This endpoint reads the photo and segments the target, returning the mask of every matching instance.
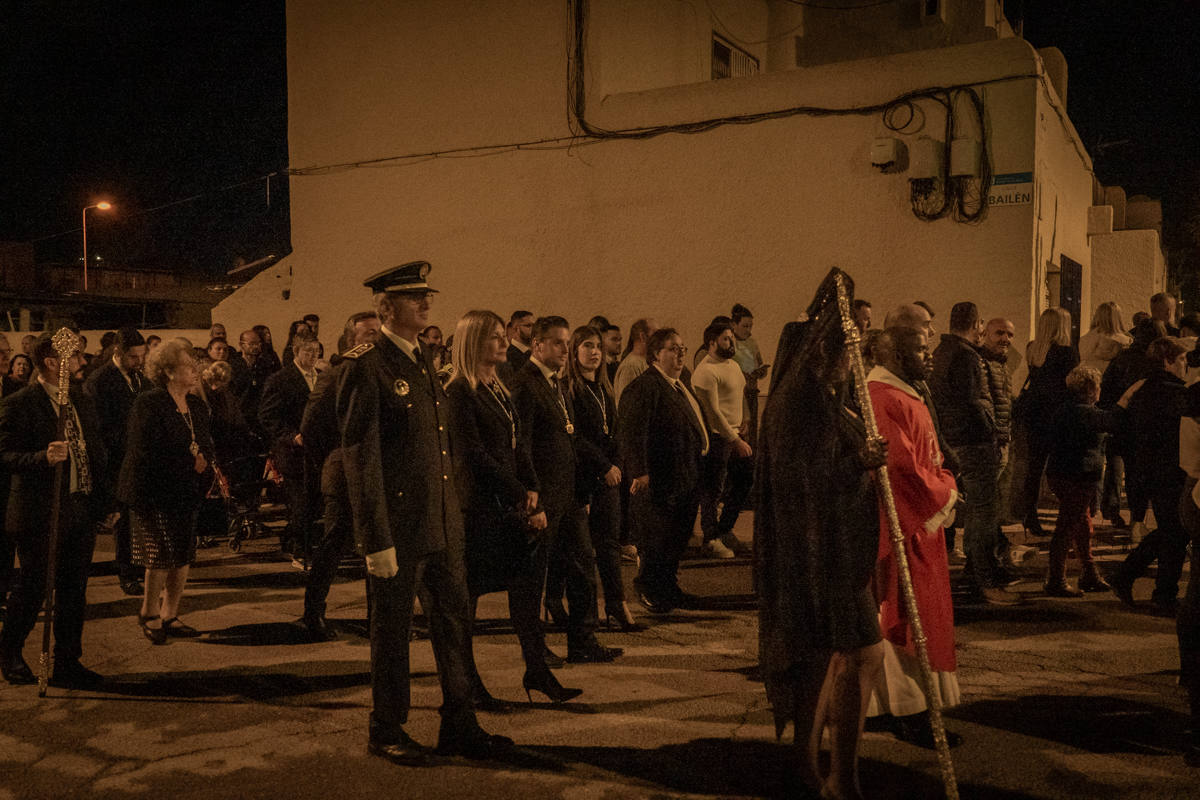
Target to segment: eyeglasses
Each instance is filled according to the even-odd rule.
[[[684,345],[676,345],[664,348],[681,356],[685,355],[688,351],[688,347]]]

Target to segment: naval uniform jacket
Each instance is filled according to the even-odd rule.
[[[338,380],[336,408],[340,431],[343,466],[348,490],[355,542],[364,554],[373,554],[395,546],[398,561],[415,560],[446,549],[461,562],[463,545],[463,531],[460,508],[454,485],[451,433],[447,397],[434,372],[429,347],[420,347],[420,365],[403,352],[384,334],[374,346],[362,345],[344,354],[349,364]]]

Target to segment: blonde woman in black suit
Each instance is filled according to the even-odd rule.
[[[502,319],[490,311],[470,311],[459,321],[455,333],[454,364],[456,377],[447,387],[452,427],[456,443],[455,476],[464,517],[467,580],[473,608],[480,594],[508,590],[510,617],[519,640],[526,666],[523,685],[527,692],[539,691],[556,703],[581,695],[581,690],[562,687],[546,664],[544,634],[537,614],[544,580],[546,548],[537,545],[538,536],[547,528],[546,514],[539,506],[537,493],[531,490],[533,469],[530,454],[520,435],[522,424],[506,385],[498,378],[496,366],[505,362],[507,345]],[[469,661],[475,707],[494,708],[502,705],[489,694],[476,671],[473,656]]]

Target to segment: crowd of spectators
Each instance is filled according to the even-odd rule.
[[[691,360],[681,332],[644,317],[623,330],[601,315],[574,329],[561,317],[516,310],[505,319],[489,311],[468,312],[449,335],[429,324],[416,339],[447,392],[455,453],[454,473],[466,534],[465,570],[472,603],[485,592],[505,591],[526,666],[524,687],[562,703],[582,692],[559,684],[549,668],[564,659],[546,648],[540,609],[568,634],[567,661],[608,662],[622,655],[594,637],[600,625],[640,631],[630,598],[655,615],[697,605],[678,583],[678,566],[699,517],[703,558],[728,559],[751,556],[752,545],[733,534],[740,512],[750,508],[758,447],[760,382],[770,369],[753,337],[753,312],[737,303],[705,327]],[[220,536],[227,524],[221,505],[235,487],[272,477],[289,516],[279,549],[311,573],[301,623],[315,641],[336,638],[323,607],[339,561],[352,549],[335,407],[342,363],[380,341],[380,318],[366,310],[349,318],[333,355],[326,359],[316,314],[291,323],[282,353],[277,355],[269,327],[253,326],[231,344],[224,326],[214,323],[203,346],[123,329],[104,336],[98,356],[71,361],[73,391],[61,409],[53,385],[62,366],[48,336],[25,336],[17,353],[0,334],[0,355],[7,366],[0,403],[0,467],[9,514],[0,542],[0,602],[9,605],[0,645],[0,666],[10,683],[31,682],[21,651],[41,585],[33,571],[46,560],[39,537],[21,513],[23,494],[57,462],[70,464],[62,502],[78,529],[104,524],[114,533],[121,588],[143,598],[137,625],[154,645],[199,634],[181,618],[181,601],[199,538]],[[901,329],[920,333],[928,344],[929,370],[910,372],[907,387],[928,408],[939,450],[957,486],[957,521],[947,527],[947,547],[962,557],[974,601],[1016,605],[1014,565],[1032,548],[1010,542],[1001,527],[1015,515],[1030,537],[1049,537],[1049,565],[1043,590],[1056,598],[1110,590],[1131,607],[1133,582],[1158,561],[1151,611],[1178,618],[1186,679],[1196,693],[1200,669],[1195,592],[1182,611],[1176,597],[1189,541],[1200,535],[1194,488],[1200,475],[1199,315],[1175,319],[1175,299],[1160,293],[1128,333],[1118,304],[1102,302],[1077,344],[1070,313],[1061,307],[1044,310],[1023,356],[1011,351],[1016,326],[965,301],[949,309],[947,331],[935,340],[933,309],[921,302],[901,305],[885,315],[886,341],[872,327],[872,305],[859,298],[851,309],[869,364],[880,341],[894,360]],[[79,662],[84,574],[73,561],[57,575],[64,604],[59,683],[94,686],[102,679]],[[1091,553],[1095,514],[1131,532],[1137,546],[1114,572],[1103,576]],[[79,422],[65,443],[49,427],[33,436],[30,415],[63,409]],[[469,659],[472,700],[479,709],[497,705]],[[1053,532],[1042,529],[1043,479],[1059,505]],[[636,562],[635,599],[624,596],[621,561]],[[1071,551],[1081,564],[1076,585],[1066,579]],[[12,581],[14,553],[20,555],[21,575]]]

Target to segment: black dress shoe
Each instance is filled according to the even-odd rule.
[[[0,672],[8,683],[16,685],[30,685],[37,682],[36,676],[20,654],[9,657],[4,657],[0,664]]]
[[[1110,577],[1109,581],[1111,589],[1118,599],[1125,605],[1131,608],[1136,608],[1136,603],[1132,594],[1133,581],[1127,578],[1123,573],[1117,572]]]
[[[162,628],[167,636],[182,638],[195,638],[201,635],[200,631],[185,623],[176,616],[162,621]]]
[[[609,663],[624,654],[623,648],[611,648],[601,645],[597,642],[593,642],[574,649],[569,649],[567,659],[568,663]]]
[[[928,711],[910,715],[893,717],[892,729],[897,738],[926,749],[935,750],[936,744]],[[953,748],[962,743],[962,736],[944,729],[948,747]]]
[[[484,760],[502,757],[510,753],[514,747],[513,739],[500,735],[490,734],[476,726],[465,730],[461,729],[443,727],[439,733],[439,739],[436,749],[438,755],[447,757],[460,756],[475,760]]]
[[[94,671],[82,666],[78,661],[71,660],[55,664],[53,672],[49,680],[49,685],[61,688],[78,689],[94,689],[100,686],[104,681],[103,676]]]
[[[140,596],[144,594],[144,587],[142,582],[135,578],[120,578],[119,585],[124,594],[128,596]]]
[[[339,634],[329,625],[323,616],[309,616],[307,615],[301,618],[300,623],[306,630],[311,640],[315,642],[324,642],[336,640]]]
[[[639,590],[636,595],[639,603],[651,613],[658,614],[666,614],[671,612],[674,607],[671,603],[652,597],[644,592]]]
[[[552,651],[548,647],[544,647],[543,658],[546,665],[551,669],[558,669],[564,667],[567,660]]]
[[[396,741],[386,742],[369,737],[367,748],[368,754],[376,756],[402,766],[422,767],[431,765],[432,760],[430,751],[425,747],[417,743],[401,731]]]

